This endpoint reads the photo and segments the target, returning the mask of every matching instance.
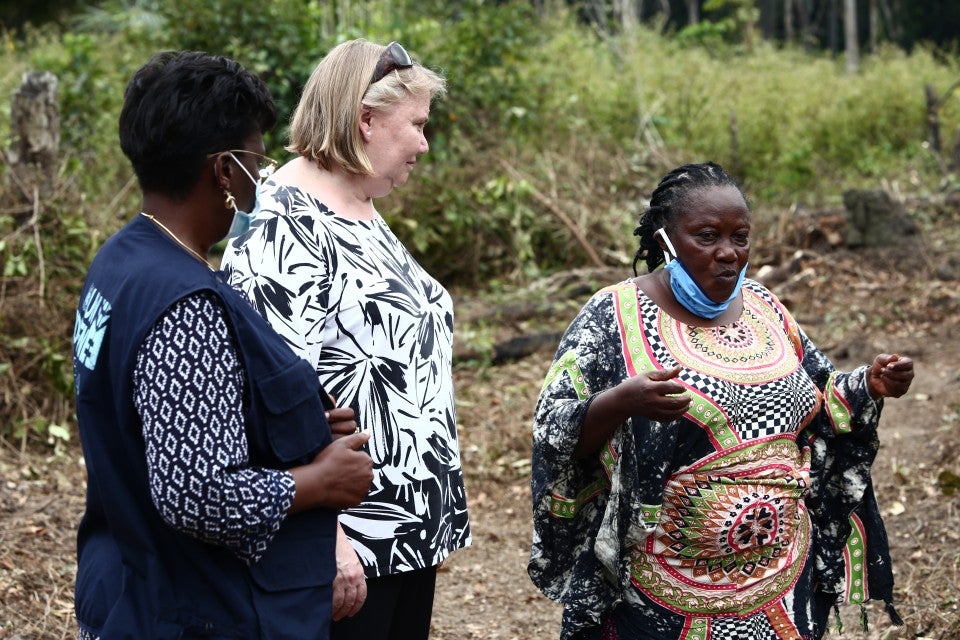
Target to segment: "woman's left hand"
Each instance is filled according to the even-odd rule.
[[[333,585],[333,620],[338,620],[355,615],[359,611],[366,600],[367,592],[366,580],[363,568],[356,553],[338,522],[337,527],[336,558],[337,572]]]
[[[910,358],[892,354],[878,354],[867,372],[867,383],[869,392],[874,399],[885,397],[900,397],[908,391],[914,376],[913,362]]]

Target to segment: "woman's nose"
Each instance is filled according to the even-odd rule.
[[[716,254],[716,258],[721,261],[736,261],[737,257],[737,251],[732,242],[726,241],[720,243],[717,248]]]

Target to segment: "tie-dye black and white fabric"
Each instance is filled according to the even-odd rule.
[[[232,284],[241,290],[291,347],[314,367],[322,384],[340,405],[354,408],[360,428],[372,433],[368,448],[374,463],[373,488],[362,504],[341,514],[340,521],[370,577],[435,566],[452,551],[471,543],[456,425],[452,372],[453,305],[449,293],[417,263],[382,219],[354,220],[339,216],[309,194],[295,187],[267,183],[260,193],[261,210],[248,232],[228,245],[222,264]]]

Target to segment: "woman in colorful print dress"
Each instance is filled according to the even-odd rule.
[[[368,447],[374,462],[374,483],[361,505],[341,512],[332,637],[337,639],[426,638],[429,632],[437,566],[453,551],[471,543],[456,426],[452,373],[453,304],[449,293],[419,265],[378,213],[373,201],[405,183],[428,144],[424,134],[432,100],[446,90],[443,78],[412,60],[399,43],[382,46],[357,39],[335,47],[314,69],[292,120],[289,149],[299,155],[278,170],[260,191],[261,211],[225,253],[224,266],[232,284],[239,287],[300,356],[308,362],[340,405],[354,408],[360,428],[371,435]]]
[[[587,303],[565,333],[544,384],[535,414],[532,487],[535,531],[528,572],[544,594],[564,604],[561,638],[638,640],[809,639],[823,636],[831,608],[842,601],[884,600],[893,620],[892,579],[885,534],[872,490],[870,467],[878,446],[877,425],[884,398],[904,395],[914,375],[910,358],[884,354],[850,373],[837,372],[770,291],[745,277],[750,247],[750,214],[742,192],[719,165],[708,163],[678,167],[661,180],[635,233],[641,240],[635,263],[644,259],[650,273],[603,289]]]

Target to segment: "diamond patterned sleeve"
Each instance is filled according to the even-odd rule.
[[[243,418],[244,374],[225,317],[222,302],[212,293],[202,292],[181,299],[163,314],[148,334],[138,353],[134,374],[134,404],[140,416],[146,448],[146,461],[152,499],[163,520],[171,527],[203,541],[225,547],[249,564],[257,561],[270,543],[292,502],[294,491],[293,477],[285,471],[251,467]]]

